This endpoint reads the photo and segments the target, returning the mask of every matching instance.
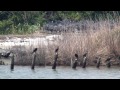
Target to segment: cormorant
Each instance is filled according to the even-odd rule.
[[[32,53],[32,54],[36,52],[37,50],[37,48],[35,48]]]
[[[75,54],[75,57],[78,58],[78,54]]]
[[[58,46],[55,50],[55,52],[58,52],[59,48]]]
[[[6,53],[5,55],[3,54],[1,54],[2,57],[7,58],[10,56],[11,52]]]

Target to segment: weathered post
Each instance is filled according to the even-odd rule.
[[[77,65],[78,58],[78,54],[75,54],[75,60],[72,67],[74,69],[76,69]]]
[[[107,67],[110,68],[111,66],[111,62],[109,60],[107,63]]]
[[[11,61],[11,70],[14,70],[14,54],[12,52]]]
[[[35,48],[32,53],[33,55],[33,57],[31,69],[33,69],[34,70],[36,58],[36,54],[37,48]]]
[[[58,57],[58,53],[59,47],[55,50],[54,62],[53,63],[52,69],[56,69],[56,66]]]
[[[97,60],[97,64],[96,67],[99,68],[100,66],[101,59],[100,56]]]
[[[33,53],[33,57],[31,69],[34,69],[35,65],[36,57],[36,53]]]
[[[71,68],[73,64],[72,58],[71,59]]]
[[[83,64],[82,68],[85,68],[86,66],[87,57],[87,53],[86,52],[83,56]]]
[[[110,68],[111,66],[111,61],[109,61],[113,58],[112,57],[108,57],[105,62],[106,62],[107,67]]]
[[[86,62],[87,58],[85,56],[83,59],[83,64],[82,68],[85,68],[86,66]]]

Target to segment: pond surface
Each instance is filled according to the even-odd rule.
[[[41,67],[37,67],[36,65],[35,70],[31,70],[31,67],[29,66],[16,66],[14,67],[14,71],[12,71],[10,70],[10,66],[8,65],[0,65],[0,79],[120,79],[120,67],[114,67],[108,68],[104,66],[100,67],[100,69],[97,69],[97,68],[93,66],[94,67],[87,67],[86,69],[80,68],[82,67],[77,67],[77,69],[75,70],[70,67],[66,67],[60,66],[55,69],[57,70],[53,70],[52,71],[51,66]]]

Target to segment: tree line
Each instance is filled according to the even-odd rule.
[[[83,19],[87,19],[96,20],[110,18],[108,19],[113,19],[117,17],[119,17],[120,11],[0,11],[0,34],[4,34],[17,33],[21,34],[25,32],[26,33],[31,33],[39,27],[41,27],[45,24],[49,22],[61,21],[66,19],[74,21],[79,21]]]

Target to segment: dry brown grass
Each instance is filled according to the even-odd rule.
[[[111,59],[116,62],[116,61],[120,61],[118,59],[119,56],[120,58],[120,31],[119,22],[114,22],[114,28],[110,28],[109,22],[108,21],[104,21],[99,24],[100,27],[97,27],[94,31],[91,23],[88,31],[87,29],[86,32],[74,33],[67,33],[63,34],[64,40],[59,42],[58,45],[60,47],[59,54],[59,60],[60,60],[66,63],[64,64],[70,65],[70,62],[72,58],[74,61],[74,55],[76,52],[79,56],[80,61],[82,61],[82,56],[87,50],[88,52],[88,62],[90,65],[94,65],[93,60],[95,60],[95,56],[96,57],[100,56],[102,58],[102,62],[104,66],[104,62],[108,56],[112,56],[115,58]],[[56,48],[54,46],[54,49],[50,49],[53,50]],[[51,51],[50,51],[50,52],[54,53]],[[52,56],[54,55],[49,55]]]
[[[113,59],[113,60],[117,60],[119,58],[115,58],[115,57],[120,56],[120,23],[118,22],[114,22],[113,26],[115,27],[113,28],[112,29],[109,23],[111,23],[108,21],[102,21],[98,23],[100,24],[92,23],[90,22],[88,27],[86,31],[82,31],[78,33],[72,33],[74,32],[68,33],[66,33],[62,34],[63,38],[65,38],[56,45],[48,45],[48,47],[47,47],[40,45],[39,44],[39,48],[37,52],[38,55],[37,56],[36,64],[39,65],[51,65],[53,61],[54,57],[54,51],[58,45],[59,47],[59,54],[58,65],[70,65],[71,59],[75,60],[74,59],[74,55],[76,52],[79,56],[79,60],[82,61],[82,56],[87,50],[88,52],[88,60],[89,65],[93,65],[93,59],[94,61],[95,57],[100,56],[102,59],[103,66],[106,58],[111,55],[115,56]],[[19,65],[31,65],[32,60],[32,56],[31,53],[34,47],[30,46],[28,49],[24,49],[24,51],[17,50],[18,48],[15,50],[14,51],[16,54],[16,64]],[[98,26],[94,29],[96,30],[93,30],[94,26]],[[20,46],[19,48],[21,48]]]

